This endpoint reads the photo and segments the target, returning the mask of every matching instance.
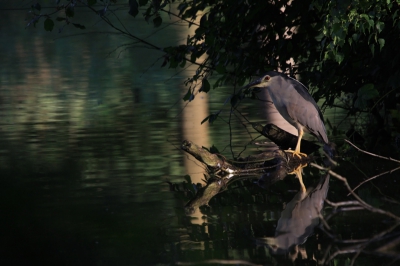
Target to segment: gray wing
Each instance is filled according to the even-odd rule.
[[[322,142],[328,143],[328,136],[327,136],[323,117],[321,111],[313,98],[308,92],[304,85],[299,82],[292,80],[292,85],[296,91],[300,96],[298,100],[302,106],[301,110],[296,114],[298,122],[306,127],[310,132],[318,137]]]
[[[315,101],[309,93],[307,89],[304,85],[297,81],[293,79],[288,79],[286,80],[289,84],[287,89],[290,90],[293,96],[292,108],[288,108],[288,112],[291,117],[296,121],[302,125],[311,133],[318,137],[322,142],[329,143],[327,136],[322,114],[318,106]]]

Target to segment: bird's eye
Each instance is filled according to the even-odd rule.
[[[270,79],[270,75],[269,77],[268,75],[264,77],[264,81],[269,81]]]

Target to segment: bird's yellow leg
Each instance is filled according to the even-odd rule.
[[[301,158],[301,156],[307,157],[307,154],[303,153],[300,152],[300,146],[302,137],[304,133],[303,129],[301,127],[298,131],[298,139],[296,147],[294,151],[292,150],[286,150],[286,152],[290,152],[293,153],[293,156],[297,156],[297,157]]]

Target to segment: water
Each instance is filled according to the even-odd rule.
[[[199,145],[209,147],[215,144],[225,156],[232,157],[230,149],[230,132],[226,122],[230,118],[227,107],[213,126],[199,124],[209,113],[221,109],[231,87],[209,92],[210,96],[200,93],[190,105],[180,100],[188,89],[182,82],[196,70],[193,66],[183,71],[160,68],[162,54],[157,51],[136,47],[114,49],[132,41],[110,33],[97,17],[85,22],[89,30],[83,31],[67,26],[61,34],[44,32],[39,22],[36,28],[23,29],[26,10],[15,11],[2,11],[0,51],[1,60],[0,81],[0,144],[1,256],[0,260],[8,265],[56,264],[75,265],[143,265],[203,262],[224,263],[233,259],[238,264],[245,261],[265,265],[279,265],[290,262],[294,254],[313,255],[322,259],[329,239],[320,232],[312,236],[291,255],[276,255],[264,245],[257,244],[255,238],[273,237],[283,206],[295,197],[299,182],[291,176],[276,185],[272,191],[260,189],[251,181],[239,181],[210,201],[210,207],[203,207],[192,216],[185,215],[183,206],[193,195],[184,178],[188,173],[196,184],[204,177],[204,168],[194,159],[180,150],[181,140],[188,139]],[[184,41],[189,31],[184,25],[175,24],[154,35],[149,34],[155,29],[140,18],[136,18],[131,31],[162,47]],[[232,143],[235,155],[244,150],[242,157],[263,150],[252,143],[252,139],[258,135],[241,115],[232,119]],[[246,101],[239,110],[251,121],[262,120],[263,115],[254,102]],[[321,175],[314,170],[308,170],[307,175],[317,183]],[[337,181],[333,181],[334,199],[343,188]],[[130,18],[124,10],[119,15],[124,23]],[[171,189],[169,182],[178,185],[180,189]]]

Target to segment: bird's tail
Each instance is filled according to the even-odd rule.
[[[324,162],[327,166],[335,166],[336,164],[336,160],[338,156],[335,143],[329,142],[324,144],[323,149],[325,152],[325,153],[330,157],[325,159]]]

